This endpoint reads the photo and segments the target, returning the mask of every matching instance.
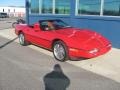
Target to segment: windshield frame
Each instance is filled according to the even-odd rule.
[[[55,19],[51,20],[41,20],[39,21],[40,27],[42,30],[47,30],[42,27],[44,26],[49,27],[47,23],[50,22],[53,24],[54,28],[53,30],[58,30],[66,28],[70,28],[72,26],[70,26],[66,23],[59,19]],[[52,30],[51,28],[50,30]]]

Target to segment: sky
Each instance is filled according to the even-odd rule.
[[[0,0],[0,6],[25,6],[25,0]]]

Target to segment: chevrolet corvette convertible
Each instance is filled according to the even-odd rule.
[[[111,45],[110,41],[100,34],[94,31],[87,29],[83,29],[71,27],[61,20],[57,20],[52,19],[54,20],[41,20],[33,24],[34,25],[20,24],[16,25],[15,29],[15,33],[18,35],[19,39],[19,43],[24,46],[29,44],[33,44],[41,47],[52,51],[55,58],[56,59],[63,62],[69,59],[76,58],[93,58],[102,55],[106,53],[111,49]]]

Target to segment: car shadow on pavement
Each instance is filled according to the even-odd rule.
[[[83,61],[88,60],[88,58],[84,58],[80,57],[81,58],[77,58],[73,57],[75,58],[70,58],[69,62],[70,61]]]
[[[17,39],[19,38],[17,37],[7,42],[2,45],[0,45],[0,49],[1,49],[13,42]]]
[[[63,72],[60,65],[58,64],[56,64],[53,69],[53,71],[45,75],[43,80],[45,85],[45,90],[66,90],[66,88],[68,88],[70,84],[70,80]]]

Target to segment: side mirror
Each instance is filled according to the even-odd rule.
[[[37,32],[41,30],[40,29],[39,23],[35,23],[34,25],[34,29],[36,33]]]

